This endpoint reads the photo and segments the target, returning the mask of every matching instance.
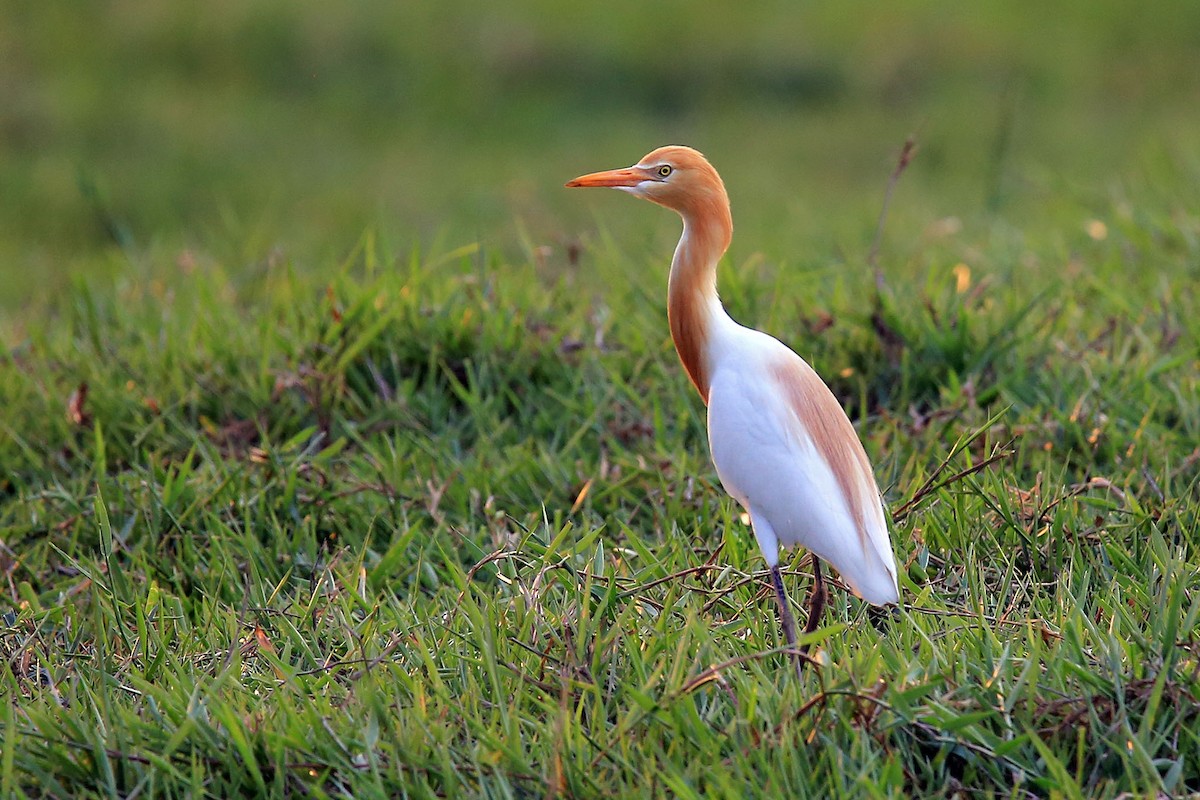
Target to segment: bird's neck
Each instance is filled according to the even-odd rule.
[[[711,376],[710,342],[717,327],[729,319],[719,301],[716,285],[716,269],[719,260],[728,247],[732,236],[732,224],[728,201],[721,197],[709,206],[683,214],[684,229],[673,259],[668,288],[668,315],[671,334],[679,357],[691,380],[707,405]]]

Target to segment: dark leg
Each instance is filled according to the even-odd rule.
[[[814,581],[810,593],[808,620],[804,632],[809,635],[818,629],[825,607],[827,599],[827,592],[823,578],[820,559],[813,554],[811,559],[812,563]],[[800,649],[807,654],[808,645],[806,644]]]
[[[784,632],[786,643],[791,651],[790,656],[795,668],[798,679],[802,678],[804,659],[796,649],[797,638],[795,621],[790,609],[779,566],[775,564],[770,569],[779,609],[780,621]]]

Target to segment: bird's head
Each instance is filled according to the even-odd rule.
[[[700,152],[688,147],[672,145],[659,148],[649,153],[633,166],[583,175],[566,183],[566,187],[606,187],[615,188],[643,198],[676,211],[686,217],[711,211],[723,206],[727,215],[728,198],[722,181],[717,172]]]

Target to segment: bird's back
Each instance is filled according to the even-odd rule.
[[[830,563],[857,594],[875,604],[897,602],[896,570],[880,495],[867,456],[850,421],[832,393],[811,367],[778,340],[757,331],[738,326],[722,330],[721,345],[715,349],[709,399],[709,433],[714,463],[725,488],[749,510],[756,524],[767,523],[781,546],[802,545]],[[771,541],[756,530],[769,563],[776,563],[777,553],[769,552]]]

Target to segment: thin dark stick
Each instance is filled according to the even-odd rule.
[[[771,566],[770,570],[778,604],[780,620],[798,679],[802,678],[805,659],[801,655],[801,651],[796,648],[797,637],[795,621],[790,609],[779,566],[775,565]]]
[[[1014,454],[1015,450],[996,447],[988,458],[972,466],[960,471],[940,482],[936,480],[949,464],[951,459],[962,449],[957,449],[950,454],[908,501],[892,512],[892,524],[899,524],[927,497],[938,490],[962,480]]]
[[[881,292],[884,286],[884,280],[883,275],[877,264],[879,251],[885,222],[894,189],[901,175],[909,164],[916,150],[915,137],[910,135],[906,140],[904,144],[896,166],[891,175],[887,184],[873,242],[867,256],[866,263],[874,269],[877,292]]]

